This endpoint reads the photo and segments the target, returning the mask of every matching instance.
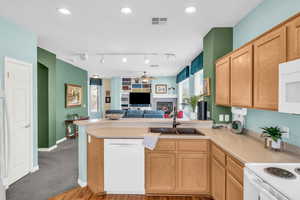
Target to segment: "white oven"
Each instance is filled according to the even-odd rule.
[[[298,60],[292,61],[280,64],[279,67],[279,112],[296,114],[300,114],[300,59]]]

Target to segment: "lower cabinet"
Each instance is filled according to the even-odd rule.
[[[225,200],[226,198],[226,170],[218,161],[213,158],[212,157],[211,164],[211,194],[214,199],[215,200]]]
[[[171,192],[175,190],[175,184],[176,186],[175,179],[176,169],[175,165],[176,161],[175,153],[147,153],[146,156],[146,189],[148,193],[166,193]]]
[[[226,199],[229,200],[242,200],[243,198],[243,186],[229,173],[227,173],[226,180]]]
[[[212,151],[211,160],[211,194],[214,200],[243,200],[243,171],[244,165],[234,158],[229,154],[225,152],[219,147],[212,143],[212,149],[217,149],[217,151]]]
[[[209,194],[209,176],[210,172],[209,168],[208,141],[202,140],[169,140],[165,139],[160,141],[156,149],[152,151],[146,150],[146,193],[149,194]],[[171,149],[160,148],[162,143],[165,146],[175,147]],[[198,145],[193,145],[195,141]],[[186,144],[192,144],[187,147]],[[199,148],[199,145],[204,146]]]
[[[176,176],[177,174],[176,187],[176,191],[180,193],[208,193],[208,181],[209,177],[208,162],[208,155],[206,154],[184,153],[186,154],[178,154],[176,159],[177,161],[177,171]]]
[[[96,194],[100,194],[104,193],[104,140],[89,136],[86,137],[88,137],[87,152],[87,181],[88,186],[92,192]]]

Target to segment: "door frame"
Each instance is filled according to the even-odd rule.
[[[35,125],[33,119],[34,108],[33,103],[33,64],[18,60],[8,57],[4,57],[4,91],[7,91],[8,81],[8,72],[7,65],[10,63],[14,63],[18,64],[23,65],[29,68],[30,79],[30,95],[29,93],[30,99],[30,107],[31,105],[30,112],[31,110],[30,115],[31,127],[30,125],[29,144],[30,151],[29,158],[29,170],[28,174],[34,170],[33,161],[33,132],[34,128],[33,126]],[[5,158],[8,160],[5,160],[5,164],[8,168],[9,157],[8,159],[9,151],[9,146],[8,148],[9,142],[9,137],[7,131],[4,131],[4,135],[6,139],[4,142],[5,150]],[[4,185],[7,187],[12,184],[10,178],[9,176],[8,178],[8,169],[5,169],[5,174],[6,176],[4,180]],[[4,119],[7,120],[7,116],[5,114]]]

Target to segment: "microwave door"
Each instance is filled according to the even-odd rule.
[[[300,66],[296,69],[295,70],[293,65],[291,70],[288,63],[285,64],[280,66],[279,88],[279,112],[295,114],[300,114]]]

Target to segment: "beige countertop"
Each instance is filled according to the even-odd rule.
[[[264,148],[264,144],[253,136],[245,135],[240,135],[234,134],[228,129],[224,128],[220,129],[202,128],[196,128],[200,131],[205,134],[205,136],[171,135],[162,135],[158,137],[162,138],[183,139],[208,139],[218,145],[234,157],[244,163],[291,163],[300,162],[300,158],[299,154],[294,153],[290,152],[277,152],[269,150]],[[149,134],[148,127],[120,127],[110,126],[113,124],[102,124],[100,127],[98,123],[98,126],[92,126],[87,129],[87,134],[99,138],[114,139],[131,139],[138,138],[142,139],[145,134]]]

